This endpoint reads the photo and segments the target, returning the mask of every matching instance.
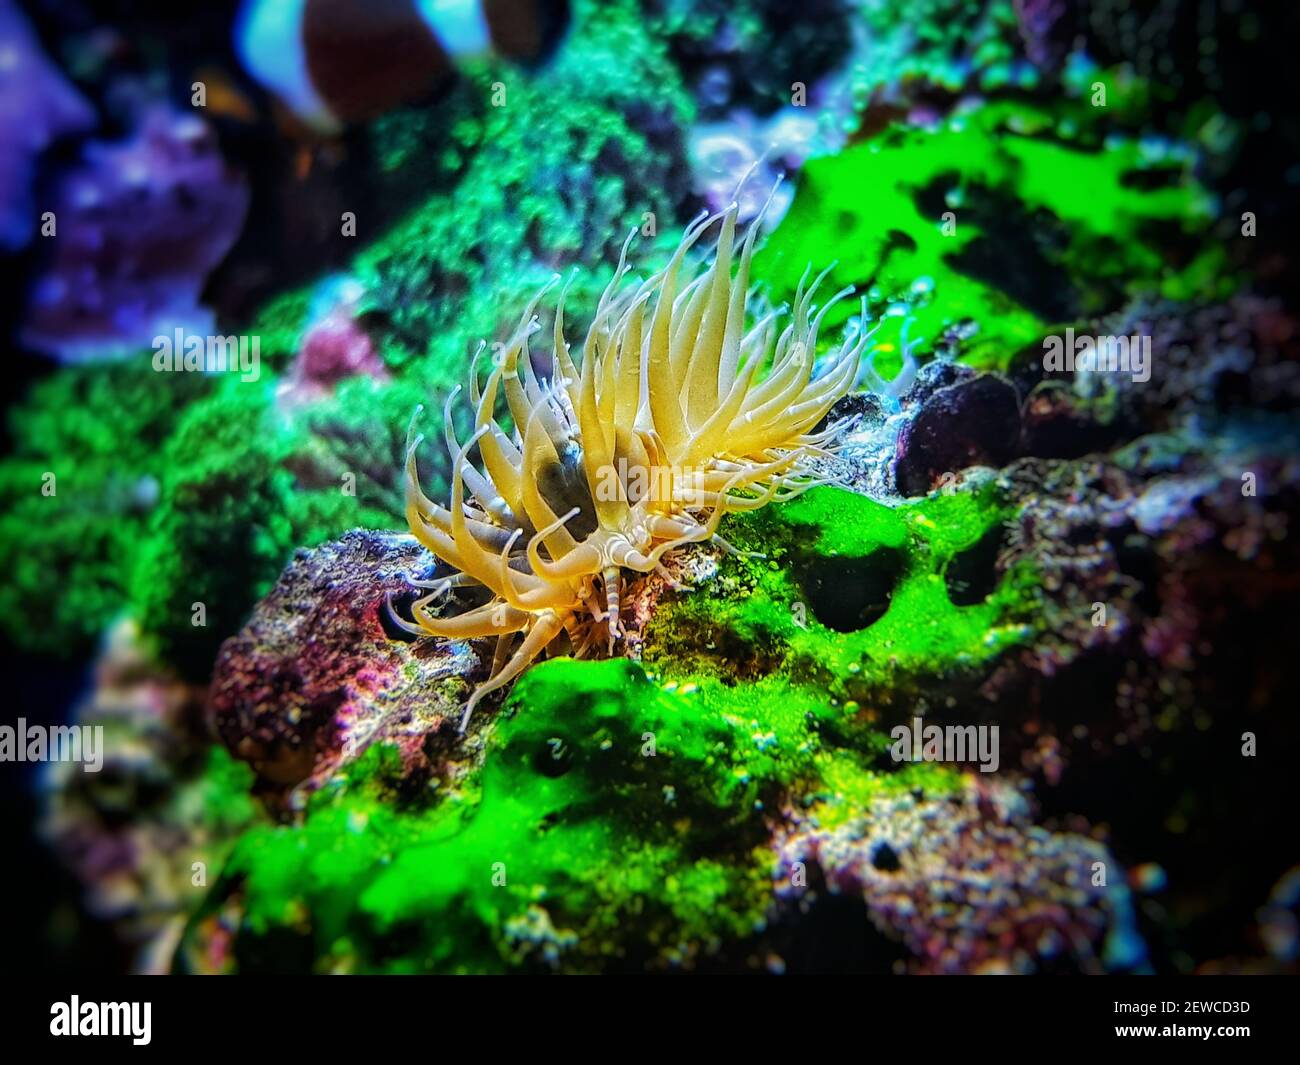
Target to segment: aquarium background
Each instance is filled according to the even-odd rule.
[[[0,299],[8,380],[0,487],[4,725],[101,727],[103,766],[9,760],[1,768],[9,888],[21,905],[15,956],[42,969],[113,972],[571,972],[1172,973],[1295,972],[1300,891],[1294,772],[1300,467],[1296,241],[1300,178],[1295,12],[1283,4],[1047,0],[625,0],[500,4],[502,26],[542,26],[533,55],[509,55],[501,29],[489,54],[422,54],[407,35],[374,42],[344,2],[331,14],[354,38],[324,121],[277,79],[295,62],[265,25],[296,27],[308,4],[0,1]],[[856,388],[830,412],[837,445],[816,488],[722,522],[727,548],[703,543],[629,589],[617,654],[539,661],[459,732],[460,708],[492,664],[492,646],[416,638],[391,621],[416,598],[405,577],[433,564],[405,534],[407,431],[418,404],[427,440],[440,441],[445,397],[468,379],[478,346],[508,342],[535,293],[562,275],[568,342],[578,351],[629,234],[632,276],[658,271],[702,209],[755,218],[770,196],[751,275],[754,314],[794,301],[807,268],[856,293],[825,316],[822,349],[876,327]],[[180,336],[257,341],[243,372],[159,368],[159,342]],[[1053,339],[1131,337],[1150,362],[1127,373],[1052,364]],[[935,725],[995,743],[996,758],[901,748],[895,730]],[[452,464],[432,443],[418,455],[423,490],[445,501]],[[541,302],[531,365],[549,375],[554,293]],[[451,426],[465,441],[473,421],[463,390]],[[369,17],[413,18],[414,5],[377,4]]]

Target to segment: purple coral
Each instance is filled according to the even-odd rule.
[[[58,182],[52,201],[57,224],[50,261],[33,288],[22,336],[24,344],[67,361],[128,355],[149,348],[154,338],[179,328],[199,335],[213,332],[213,313],[198,304],[204,282],[237,240],[249,205],[246,183],[222,160],[213,132],[201,118],[157,105],[146,108],[134,134],[120,143],[88,142],[78,165]]]
[[[60,137],[87,131],[94,125],[95,113],[46,57],[29,23],[10,0],[0,0],[0,249],[14,250],[25,245],[34,234],[36,219],[31,187],[39,155]]]

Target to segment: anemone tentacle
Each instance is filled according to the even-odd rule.
[[[789,499],[826,478],[817,476],[811,462],[832,452],[842,425],[818,426],[858,377],[871,332],[861,327],[818,365],[817,336],[828,309],[851,293],[843,289],[818,308],[812,301],[829,268],[809,283],[807,270],[789,308],[763,309],[749,325],[751,262],[763,213],[738,240],[738,205],[693,219],[666,265],[641,283],[624,286],[634,229],[622,246],[617,269],[599,299],[577,363],[564,334],[565,281],[556,298],[551,379],[538,379],[528,346],[541,327],[535,310],[560,279],[557,274],[531,299],[480,387],[481,344],[471,365],[468,393],[474,421],[471,439],[459,442],[450,419],[457,388],[444,404],[443,438],[452,464],[451,498],[444,508],[421,490],[415,460],[424,436],[408,431],[406,514],[411,533],[453,571],[448,576],[409,583],[427,594],[412,606],[413,623],[396,619],[401,628],[453,640],[497,636],[491,672],[466,703],[461,731],[484,696],[507,685],[548,648],[561,643],[580,658],[606,642],[611,654],[622,631],[623,572],[652,573],[681,588],[663,564],[668,555],[707,540],[740,554],[716,534],[724,515]],[[432,601],[466,585],[486,588],[489,601],[459,614],[433,616]],[[713,257],[701,268],[690,266],[692,247],[718,223]],[[497,419],[498,402],[508,410],[513,427],[509,433]]]

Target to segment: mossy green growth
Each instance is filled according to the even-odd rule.
[[[869,43],[849,74],[856,114],[846,122],[847,131],[856,131],[872,100],[907,95],[912,86],[920,86],[931,96],[937,90],[956,94],[968,89],[989,92],[1015,87],[1029,88],[1039,79],[1036,71],[1024,61],[1016,62],[1022,45],[1017,16],[1011,0],[910,0],[904,6],[887,0],[866,0],[859,9]]]
[[[1034,622],[1034,577],[1024,566],[1013,567],[998,580],[994,571],[1001,529],[1009,513],[990,484],[975,491],[941,493],[894,508],[831,486],[817,487],[790,504],[727,518],[726,538],[764,558],[723,558],[718,575],[701,592],[662,603],[647,629],[644,656],[652,668],[677,676],[724,675],[739,681],[777,674],[813,686],[860,710],[863,723],[875,723],[891,706],[906,707],[920,685],[970,674],[1031,635]]]
[[[287,368],[298,350],[303,332],[307,327],[318,288],[315,282],[274,296],[254,315],[248,328],[250,334],[258,337],[262,371],[269,369],[281,372]]]
[[[898,788],[948,790],[953,776],[927,766],[892,772],[883,746],[855,748],[836,739],[849,714],[816,692],[774,677],[745,686],[653,680],[627,659],[583,663],[560,658],[534,667],[522,677],[499,716],[480,768],[464,792],[414,794],[401,781],[401,762],[393,748],[374,747],[311,799],[299,825],[253,828],[238,844],[210,901],[191,927],[192,940],[216,914],[236,914],[234,959],[243,972],[311,967],[318,971],[479,972],[548,968],[570,971],[612,971],[696,965],[721,946],[747,942],[763,929],[772,892],[768,816],[795,794],[837,816],[837,793],[863,803],[879,792]]]
[[[151,517],[148,539],[137,557],[133,599],[144,631],[156,640],[161,656],[194,678],[206,675],[221,641],[239,628],[252,604],[277,577],[293,544],[286,504],[293,478],[282,466],[285,442],[274,421],[270,383],[227,381],[212,397],[187,409],[162,454],[161,500]]]
[[[409,378],[381,381],[361,376],[342,382],[329,397],[289,411],[275,400],[277,381],[269,372],[256,382],[201,374],[157,374],[145,353],[138,361],[65,368],[33,389],[9,416],[14,452],[0,463],[0,557],[8,576],[0,595],[5,633],[23,650],[71,656],[88,653],[114,618],[125,613],[137,618],[166,661],[196,680],[206,675],[220,642],[234,633],[298,547],[310,547],[354,528],[387,528],[401,521],[406,425],[428,393]],[[422,455],[422,479],[435,494],[446,486],[445,449],[430,447]]]
[[[1225,286],[1223,251],[1208,238],[1214,203],[1192,176],[1192,155],[1114,134],[1101,140],[1086,104],[1073,102],[1049,111],[1022,103],[998,102],[954,115],[934,130],[897,126],[834,157],[807,164],[792,208],[755,260],[754,277],[768,282],[775,300],[790,297],[807,265],[823,261],[826,247],[837,249],[830,286],[855,285],[868,295],[872,316],[886,315],[876,339],[885,353],[899,351],[901,325],[910,321],[910,339],[932,347],[945,338],[972,365],[1003,369],[1014,352],[1059,326],[1115,309],[1134,293],[1151,292],[1177,299],[1217,295]],[[853,313],[846,302],[828,316],[829,326]]]
[[[0,463],[0,562],[6,577],[0,589],[0,622],[7,637],[21,649],[73,656],[86,653],[129,601],[130,576],[165,474],[159,451],[174,429],[181,411],[211,390],[211,380],[200,375],[161,375],[153,372],[144,354],[137,363],[66,367],[36,386],[10,414],[9,429],[14,451]]]
[[[644,644],[649,672],[630,660],[544,662],[524,673],[495,719],[480,765],[458,789],[412,788],[394,748],[375,747],[310,798],[298,824],[255,827],[242,836],[212,897],[190,928],[189,943],[200,950],[206,929],[223,919],[234,933],[232,963],[242,971],[494,972],[551,968],[579,972],[697,966],[721,950],[731,964],[762,938],[772,901],[771,817],[792,803],[827,827],[858,815],[878,795],[904,791],[946,795],[961,785],[953,767],[892,762],[885,719],[886,694],[943,690],[951,674],[990,660],[1027,633],[1028,576],[1013,570],[983,596],[965,605],[950,570],[986,546],[1008,512],[991,487],[933,496],[893,509],[839,489],[820,487],[792,502],[729,518],[728,539],[769,558],[728,558],[708,588],[661,605]],[[884,614],[859,619],[856,583],[882,591]],[[863,624],[839,632],[828,619]]]
[[[288,416],[275,405],[273,379],[249,383],[229,378],[219,382],[212,393],[185,410],[155,461],[160,483],[158,503],[137,535],[141,543],[132,557],[129,604],[164,660],[196,680],[207,676],[221,642],[239,629],[258,600],[268,592],[297,547],[310,547],[357,527],[390,527],[401,513],[400,476],[404,426],[418,393],[397,383],[383,384],[360,378],[341,385],[336,395],[299,415]]]
[[[578,970],[685,962],[717,939],[746,935],[760,921],[766,897],[763,867],[751,853],[761,841],[761,823],[752,813],[759,796],[772,793],[776,774],[739,771],[734,726],[697,699],[662,692],[632,663],[620,660],[587,665],[558,659],[528,672],[511,696],[471,794],[401,802],[389,790],[391,754],[375,749],[313,799],[300,826],[257,829],[243,839],[224,874],[228,891],[238,891],[243,913],[236,953],[246,970],[275,964],[269,944],[304,937],[311,941],[300,952],[321,967],[374,971],[490,971],[547,963]]]
[[[223,747],[216,745],[208,751],[195,790],[196,800],[201,810],[201,821],[212,834],[220,836],[259,821],[262,815],[260,809],[251,794],[256,776],[247,763],[237,760]]]
[[[412,367],[427,388],[440,393],[463,381],[478,340],[505,341],[527,303],[558,269],[581,265],[567,303],[571,328],[580,329],[609,277],[621,243],[633,227],[663,237],[673,233],[688,194],[682,137],[674,132],[689,125],[694,107],[660,41],[646,33],[635,3],[598,4],[588,1],[574,5],[574,24],[565,46],[545,69],[528,75],[508,66],[468,69],[466,92],[487,103],[471,115],[449,120],[463,167],[454,189],[437,189],[357,257],[353,270],[370,293],[363,308],[371,314],[383,359],[393,368]]]

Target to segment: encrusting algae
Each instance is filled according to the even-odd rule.
[[[468,383],[476,430],[463,445],[456,439],[447,399],[444,428],[453,471],[449,506],[436,504],[421,491],[415,457],[423,436],[408,440],[406,515],[412,534],[455,573],[445,578],[411,583],[427,593],[411,606],[415,624],[394,619],[411,633],[461,639],[498,637],[491,675],[469,698],[461,723],[462,732],[481,698],[509,683],[552,643],[581,658],[606,638],[611,655],[619,632],[621,570],[662,573],[667,554],[686,545],[714,539],[723,515],[794,497],[818,481],[809,460],[824,453],[840,427],[815,428],[854,384],[870,333],[863,329],[848,337],[814,374],[818,327],[829,309],[853,291],[845,288],[818,310],[811,302],[824,273],[796,294],[791,319],[777,332],[784,309],[768,312],[747,326],[750,263],[762,213],[752,222],[736,253],[737,204],[726,211],[696,218],[665,267],[637,286],[623,287],[630,234],[616,271],[598,303],[577,368],[563,335],[564,290],[559,295],[554,328],[553,379],[537,379],[529,354],[529,339],[540,327],[533,311],[556,277],[530,303],[480,391],[476,362]],[[460,586],[483,586],[492,599],[463,613],[442,617],[431,612],[434,600]],[[683,284],[684,265],[691,248],[720,221],[714,260]],[[515,429],[507,435],[493,415],[502,392]],[[477,444],[482,469],[467,459]]]

